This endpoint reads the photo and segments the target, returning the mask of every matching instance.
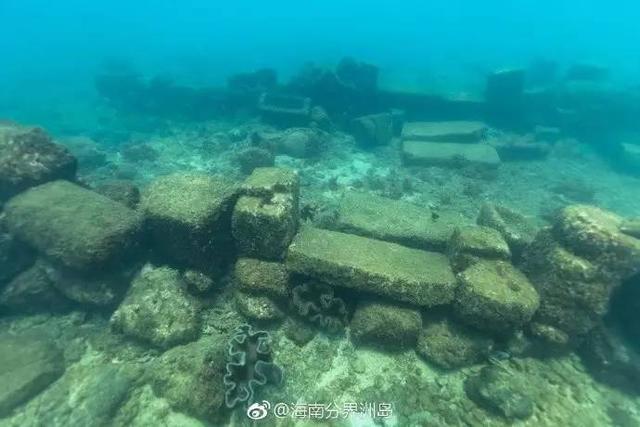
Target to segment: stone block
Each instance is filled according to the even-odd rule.
[[[488,127],[483,122],[465,121],[447,121],[445,122],[408,122],[404,124],[401,136],[403,140],[440,142],[467,143],[474,143],[482,139]]]
[[[436,142],[429,142],[413,140],[404,140],[402,148],[402,156],[406,165],[421,166],[432,166],[455,167],[474,166],[492,169],[497,168],[500,164],[500,158],[496,150],[492,146],[485,144],[467,144]]]
[[[288,297],[289,293],[289,276],[284,264],[264,261],[248,258],[239,258],[235,265],[234,272],[235,286],[243,292],[268,295],[277,299],[284,299]]]
[[[359,304],[350,323],[351,337],[358,343],[375,344],[392,348],[410,348],[414,346],[422,326],[421,313],[415,309],[393,305],[385,303],[368,301]]]
[[[499,232],[492,228],[481,226],[464,226],[456,228],[451,237],[448,247],[448,252],[453,269],[457,272],[463,271],[471,265],[482,259],[496,259],[509,260],[511,257],[511,252],[507,243]]]

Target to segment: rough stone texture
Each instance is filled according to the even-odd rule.
[[[225,391],[223,381],[226,359],[226,340],[222,336],[214,335],[204,337],[198,341],[170,349],[154,362],[152,369],[148,370],[148,375],[153,389],[156,395],[166,398],[174,409],[205,420],[214,421],[220,416],[221,409],[224,405]]]
[[[248,258],[240,258],[235,265],[234,273],[235,283],[238,289],[246,293],[261,294],[267,295],[279,299],[285,299],[289,294],[289,275],[284,265],[280,263],[269,262]]]
[[[404,124],[402,131],[402,139],[407,140],[445,142],[464,143],[473,143],[479,141],[487,130],[487,126],[483,122],[461,121],[451,121],[447,122],[408,122]]]
[[[54,287],[46,271],[46,267],[42,261],[39,261],[31,267],[18,275],[8,283],[6,287],[0,291],[0,313],[27,313],[50,312],[59,312],[69,308],[70,302],[61,295]]]
[[[509,260],[512,256],[508,245],[499,232],[495,229],[482,226],[466,226],[459,227],[453,232],[448,247],[448,252],[453,269],[457,272],[462,271],[482,259],[496,259]]]
[[[432,306],[452,302],[456,286],[455,279],[446,257],[441,254],[411,249],[395,244],[353,235],[307,227],[303,227],[290,246],[286,262],[287,268],[291,271],[309,276],[331,285],[349,288],[423,306]]]
[[[50,342],[44,341],[38,337],[16,336],[5,334],[0,336],[0,392],[0,418],[9,415],[14,408],[22,404],[37,394],[62,375],[64,371],[64,362],[62,352]]]
[[[198,336],[200,325],[199,305],[185,291],[185,285],[178,271],[165,267],[155,268],[145,267],[133,281],[125,299],[111,317],[111,325],[114,330],[123,333],[128,336],[145,341],[162,348],[167,348],[194,340]]]
[[[243,195],[259,197],[267,201],[271,199],[276,193],[289,193],[298,198],[300,191],[300,182],[299,175],[293,170],[284,168],[268,167],[256,168],[252,173],[241,185],[241,191]]]
[[[499,332],[506,332],[520,327],[529,322],[537,309],[540,302],[538,293],[525,276],[508,262],[500,261],[483,260],[473,265],[463,272],[459,274],[460,286],[456,295],[455,310],[459,317],[466,323],[478,329]]]
[[[240,291],[235,291],[234,297],[238,311],[247,318],[262,321],[269,321],[281,319],[285,316],[283,311],[273,299],[267,296],[251,294]]]
[[[196,294],[204,294],[210,291],[216,287],[217,283],[210,277],[203,273],[199,271],[193,270],[185,270],[182,275],[183,279],[187,285],[188,290]]]
[[[455,369],[474,364],[486,359],[493,344],[491,339],[482,335],[476,331],[446,319],[436,321],[429,321],[419,335],[416,349],[417,353],[430,362],[441,368],[448,369]]]
[[[237,187],[226,180],[202,174],[173,174],[156,179],[142,194],[141,209],[145,214],[151,233],[155,249],[170,262],[202,269],[207,272],[213,270],[232,253],[230,226],[230,214],[237,195]]]
[[[348,192],[341,201],[335,226],[339,230],[344,232],[396,243],[413,248],[438,251],[444,251],[455,227],[466,221],[461,216],[439,212],[436,217],[428,208],[423,208],[407,202],[393,200],[370,194],[354,192]]]
[[[318,129],[304,128],[292,128],[284,131],[279,139],[276,143],[276,148],[278,153],[297,158],[305,158],[315,156],[321,151],[326,142],[326,133]]]
[[[66,181],[56,181],[32,188],[10,200],[5,207],[7,227],[11,233],[30,244],[51,259],[69,268],[93,272],[111,266],[132,256],[139,243],[143,221],[142,216],[120,204],[99,194]]]
[[[258,197],[242,196],[236,204],[232,218],[232,231],[238,249],[241,255],[269,260],[279,260],[283,258],[287,248],[296,232],[298,221],[298,200],[295,195],[288,193],[277,193],[267,202]]]
[[[536,229],[532,223],[524,216],[516,212],[505,206],[489,203],[485,203],[482,207],[477,220],[478,225],[489,227],[499,231],[502,236],[508,244],[512,254],[515,259],[519,259],[524,251],[527,245],[533,241],[536,233]]]
[[[392,113],[381,113],[363,116],[352,120],[351,125],[351,131],[358,143],[364,147],[372,147],[389,144],[394,134],[394,121]]]
[[[351,337],[357,342],[375,344],[395,348],[409,348],[414,346],[422,326],[422,320],[418,310],[377,302],[363,302],[358,305],[350,325]]]
[[[476,166],[489,169],[496,168],[500,165],[500,159],[498,153],[492,146],[485,144],[464,144],[440,142],[430,142],[411,140],[405,140],[402,145],[402,156],[405,164],[419,166],[442,166],[449,167]]]
[[[17,125],[2,123],[0,127],[0,203],[27,189],[54,180],[63,179],[74,180],[77,168],[77,161],[64,146],[53,143],[50,137],[41,129],[22,127]]]
[[[135,209],[138,205],[140,200],[140,192],[137,186],[132,181],[124,180],[110,180],[96,187],[95,191],[113,200],[121,203],[131,209]]]

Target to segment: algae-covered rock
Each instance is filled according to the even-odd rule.
[[[144,213],[151,233],[155,249],[170,262],[191,267],[199,268],[205,271],[215,270],[215,266],[227,259],[232,254],[232,247],[230,214],[237,195],[237,186],[223,179],[202,174],[174,174],[155,179],[143,193],[141,203],[141,209]]]
[[[234,298],[239,312],[247,318],[262,321],[269,321],[281,319],[284,317],[284,313],[277,303],[273,299],[268,296],[251,294],[240,291],[236,291],[234,294]]]
[[[153,364],[153,368],[148,371],[149,379],[155,394],[168,400],[173,409],[209,421],[216,421],[224,404],[225,392],[223,377],[225,373],[226,355],[226,340],[216,335],[204,337],[195,342],[175,347],[162,354]]]
[[[477,221],[478,225],[489,227],[499,231],[502,236],[508,244],[514,258],[518,259],[522,254],[527,245],[532,241],[536,234],[536,230],[532,223],[526,217],[511,209],[505,206],[491,203],[484,203],[481,209]]]
[[[62,353],[53,343],[29,336],[15,336],[4,334],[0,336],[0,392],[0,418],[9,415],[14,408],[32,398],[61,376],[64,371],[64,361]]]
[[[56,181],[32,188],[11,199],[5,206],[7,228],[12,234],[28,243],[51,259],[65,266],[73,269],[93,272],[130,259],[139,245],[143,220],[141,215],[115,201],[66,181]]]
[[[121,203],[131,209],[135,209],[137,207],[140,200],[140,192],[137,186],[132,181],[124,180],[110,180],[95,187],[95,191],[113,200]]]
[[[393,348],[409,348],[414,346],[422,326],[422,321],[419,311],[411,308],[398,306],[380,302],[370,301],[359,304],[350,323],[351,336],[356,342],[361,343],[377,344]]]
[[[286,265],[290,271],[312,277],[320,281],[334,286],[350,288],[358,291],[375,294],[396,300],[422,306],[433,306],[452,302],[457,284],[445,255],[412,249],[395,244],[353,235],[309,227],[304,227],[295,238],[289,248]]]
[[[501,415],[510,420],[527,419],[533,414],[534,406],[533,398],[529,389],[529,384],[524,376],[516,374],[504,367],[491,365],[483,368],[479,374],[468,378],[465,384],[465,390],[469,398],[487,410]]]
[[[66,148],[53,142],[49,136],[42,129],[25,127],[3,123],[0,126],[0,203],[29,188],[51,181],[61,179],[74,180],[77,168],[77,161]]]
[[[232,223],[232,230],[236,245],[241,255],[269,260],[278,260],[282,259],[296,231],[298,223],[298,200],[296,196],[290,193],[276,193],[267,201],[259,197],[243,196],[237,202],[233,212]]]
[[[289,276],[284,264],[259,260],[250,258],[239,258],[235,265],[234,272],[234,277],[237,288],[243,292],[268,295],[277,299],[283,299],[287,297],[289,293]]]
[[[299,194],[300,181],[299,176],[295,171],[286,168],[266,167],[261,167],[253,170],[250,176],[242,183],[241,188],[242,194],[248,196],[259,197],[265,200],[270,200],[276,193],[290,193],[297,197]]]
[[[196,301],[191,298],[185,290],[186,286],[179,272],[167,267],[151,268],[146,266],[133,281],[130,288],[121,304],[111,317],[111,326],[115,331],[123,333],[128,336],[148,342],[158,347],[167,348],[197,339],[200,327],[200,309]]]
[[[510,260],[511,253],[508,245],[500,233],[496,230],[492,228],[481,226],[464,226],[456,229],[453,233],[449,242],[448,251],[451,263],[454,271],[459,272],[464,270],[475,263],[483,259],[489,259]]]
[[[370,194],[349,191],[341,201],[335,226],[340,231],[392,242],[419,249],[439,251],[444,251],[449,240],[455,228],[465,222],[461,216],[439,212],[436,216],[428,209],[409,203],[390,199]]]
[[[435,321],[430,321],[425,325],[418,338],[416,350],[418,354],[437,366],[446,369],[454,369],[478,363],[486,358],[493,344],[492,340],[476,331],[446,319]]]
[[[456,296],[455,311],[464,322],[479,329],[498,332],[506,332],[520,327],[529,322],[539,306],[541,300],[536,290],[523,273],[516,269],[511,263],[503,261],[482,260],[467,269],[459,275],[460,283]]]

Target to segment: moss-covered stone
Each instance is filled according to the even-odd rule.
[[[232,230],[236,245],[241,255],[269,260],[279,260],[283,258],[287,248],[296,232],[298,221],[298,208],[297,197],[290,193],[277,193],[267,202],[260,197],[244,196],[240,197],[233,211],[232,224]]]
[[[408,165],[423,166],[432,166],[455,167],[471,166],[489,170],[497,168],[500,164],[500,159],[498,154],[494,148],[486,144],[465,144],[441,142],[428,142],[412,140],[405,140],[402,144],[402,155],[404,163]]]
[[[239,258],[235,265],[234,272],[235,283],[238,289],[243,292],[257,294],[264,294],[279,299],[286,299],[289,293],[289,276],[284,264],[264,261],[248,258]]]
[[[421,316],[418,310],[374,301],[361,302],[357,307],[350,325],[351,337],[358,343],[378,344],[386,347],[397,348],[409,348],[414,346],[422,326]]]
[[[213,270],[232,253],[230,214],[237,195],[237,186],[223,179],[202,174],[173,174],[156,179],[142,194],[141,209],[146,217],[154,244],[154,248],[171,263],[199,268],[205,271]]]
[[[250,176],[245,180],[241,186],[242,194],[250,196],[263,198],[265,200],[270,200],[276,193],[288,193],[293,194],[297,198],[299,194],[299,188],[300,184],[298,174],[291,169],[274,167],[261,167],[253,170]]]
[[[418,338],[416,352],[436,366],[446,369],[454,369],[478,363],[486,358],[493,344],[492,340],[476,331],[446,319],[430,321],[425,325]]]
[[[180,344],[195,340],[199,334],[200,326],[200,312],[198,304],[186,292],[185,285],[179,272],[167,267],[154,268],[146,266],[133,281],[125,299],[111,317],[111,325],[113,330],[163,348],[167,348]]]
[[[25,127],[7,123],[0,123],[0,203],[29,188],[51,181],[61,179],[74,180],[77,168],[77,161],[66,148],[53,142],[49,136],[42,129]]]
[[[537,309],[540,302],[538,293],[525,276],[508,262],[502,261],[482,260],[470,267],[459,275],[460,286],[456,295],[455,309],[459,317],[466,323],[479,329],[498,332],[506,332],[520,327],[529,322]]]
[[[260,321],[267,321],[278,320],[284,318],[284,313],[277,303],[271,298],[267,296],[251,294],[240,291],[235,291],[234,297],[238,311],[247,318]]]
[[[477,221],[478,225],[489,227],[499,231],[502,236],[507,243],[515,259],[519,259],[527,245],[532,241],[536,234],[536,230],[532,222],[524,216],[513,210],[505,206],[491,203],[485,203],[481,209]]]
[[[11,233],[30,244],[51,259],[73,269],[95,272],[121,261],[128,261],[138,246],[141,234],[143,220],[141,215],[115,201],[66,181],[56,181],[32,188],[10,200],[5,207],[7,226]]]
[[[487,128],[485,124],[481,122],[467,121],[447,121],[445,122],[408,122],[404,124],[402,131],[402,138],[406,140],[432,141],[462,143],[472,143],[476,142],[482,138]]]
[[[336,226],[340,231],[392,242],[419,249],[439,251],[444,251],[455,227],[465,222],[462,216],[440,212],[436,215],[428,209],[420,207],[410,203],[389,199],[371,194],[348,192],[341,202],[336,222]]]
[[[510,260],[511,254],[508,244],[497,230],[488,227],[480,226],[465,226],[463,227],[458,227],[453,233],[449,242],[448,251],[452,266],[456,272],[460,272],[482,259],[493,259]]]
[[[289,248],[286,264],[290,271],[312,277],[330,285],[348,288],[422,306],[432,306],[452,302],[457,284],[445,255],[412,249],[395,244],[353,235],[309,227],[304,227],[297,235]]]
[[[153,367],[148,372],[149,379],[155,394],[168,400],[173,409],[209,421],[220,421],[221,410],[224,405],[224,388],[223,377],[225,372],[226,354],[226,339],[217,335],[203,337],[195,342],[175,347],[167,351],[153,363]]]

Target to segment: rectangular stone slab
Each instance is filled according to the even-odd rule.
[[[464,144],[440,142],[427,142],[421,141],[409,140],[403,142],[402,154],[405,164],[409,165],[428,166],[445,166],[454,167],[468,165],[473,165],[491,168],[499,167],[500,159],[496,149],[486,144]]]
[[[434,141],[444,142],[473,143],[479,141],[483,136],[487,128],[485,124],[481,122],[469,121],[446,121],[444,122],[408,122],[403,126],[402,133],[402,140],[409,140]]]
[[[346,194],[340,204],[336,226],[339,230],[344,232],[396,243],[423,250],[445,251],[448,242],[456,227],[466,223],[461,215],[442,212],[433,212],[429,209],[405,202],[363,193],[351,192]]]
[[[307,275],[331,285],[345,287],[424,307],[446,304],[453,300],[456,287],[456,281],[446,257],[441,254],[417,250],[391,243],[354,235],[308,227],[304,227],[294,239],[289,248],[286,265],[291,272]]]
[[[28,190],[11,199],[5,207],[7,225],[11,233],[40,251],[53,260],[73,269],[91,271],[110,265],[117,260],[124,260],[137,245],[142,229],[143,219],[141,214],[99,194],[67,181],[55,181]]]

